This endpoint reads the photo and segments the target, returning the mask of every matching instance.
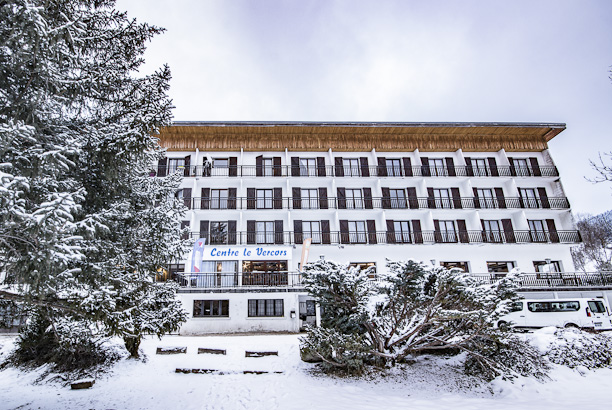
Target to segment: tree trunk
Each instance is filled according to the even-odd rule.
[[[139,348],[141,341],[141,337],[126,337],[128,336],[124,337],[124,343],[126,348],[130,354],[131,359],[132,358],[138,358],[139,356]]]

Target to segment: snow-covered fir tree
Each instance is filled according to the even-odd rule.
[[[0,253],[2,257],[3,298],[19,301],[53,323],[55,317],[67,318],[98,334],[122,336],[131,355],[137,355],[140,338],[147,333],[160,335],[176,329],[185,318],[185,313],[174,297],[175,286],[152,281],[159,269],[185,252],[187,244],[181,238],[179,221],[185,206],[173,197],[180,182],[179,174],[157,179],[148,177],[152,166],[163,154],[155,136],[161,127],[170,125],[172,103],[167,94],[170,72],[167,66],[148,76],[137,77],[146,43],[163,29],[137,22],[114,10],[114,0],[9,0],[0,2]],[[59,340],[69,326],[49,326],[45,330]]]

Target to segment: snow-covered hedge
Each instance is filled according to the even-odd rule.
[[[612,367],[612,338],[605,334],[594,334],[574,329],[558,329],[554,331],[554,338],[550,344],[545,354],[548,359],[553,363],[567,366],[571,368],[584,367],[591,369],[606,367]]]

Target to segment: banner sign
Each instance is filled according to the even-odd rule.
[[[206,239],[204,238],[200,238],[195,241],[192,254],[191,267],[191,272],[196,273],[201,272],[205,245]]]
[[[300,266],[300,270],[303,270],[304,265],[308,262],[309,250],[312,242],[312,238],[306,238],[303,243],[302,248],[302,252]]]

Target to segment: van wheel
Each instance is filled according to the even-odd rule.
[[[503,321],[499,321],[498,323],[498,327],[500,330],[505,332],[510,330],[510,328],[507,322]]]
[[[579,326],[573,323],[567,323],[565,326],[565,328],[571,328],[578,329],[579,327]]]

